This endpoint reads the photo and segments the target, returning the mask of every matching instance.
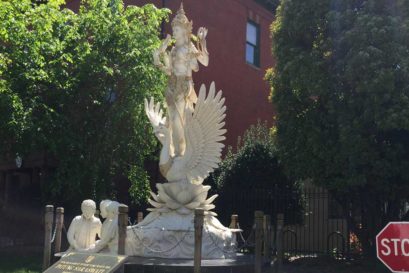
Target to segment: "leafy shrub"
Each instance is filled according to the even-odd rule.
[[[270,214],[274,221],[277,213],[284,213],[286,222],[288,223],[299,223],[302,219],[303,204],[300,189],[300,184],[287,178],[283,172],[282,167],[276,156],[276,148],[272,134],[267,125],[259,123],[250,127],[244,134],[242,139],[239,138],[237,147],[235,151],[230,147],[218,170],[210,177],[210,182],[219,194],[216,209],[222,220],[227,223],[231,214],[238,214],[241,227],[247,229],[251,227],[254,221],[254,210],[261,210],[266,214]]]

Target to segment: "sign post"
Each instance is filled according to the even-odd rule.
[[[390,222],[382,229],[376,237],[376,246],[377,256],[392,272],[409,273],[409,222]]]

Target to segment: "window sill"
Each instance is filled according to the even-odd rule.
[[[255,65],[248,62],[246,62],[246,64],[254,69],[259,70],[260,72],[261,68]]]

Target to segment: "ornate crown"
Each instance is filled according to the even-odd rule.
[[[185,14],[185,12],[183,8],[183,2],[182,2],[178,11],[176,15],[172,21],[171,25],[173,26],[171,27],[179,26],[184,28],[187,30],[187,34],[190,36],[192,32],[192,30],[193,22],[188,20],[188,19]]]

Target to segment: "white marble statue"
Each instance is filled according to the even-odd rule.
[[[159,164],[162,173],[170,183],[160,184],[156,185],[159,191],[158,195],[151,193],[153,200],[149,200],[150,204],[154,206],[153,211],[166,212],[171,210],[175,210],[182,214],[189,214],[194,208],[201,208],[208,211],[215,207],[211,204],[217,195],[207,199],[207,196],[210,186],[203,186],[202,183],[212,170],[217,167],[220,160],[223,144],[219,142],[225,139],[223,135],[226,131],[223,127],[226,107],[224,105],[224,99],[220,90],[216,95],[214,82],[212,83],[208,94],[206,97],[206,90],[203,84],[200,89],[199,96],[193,114],[187,114],[184,129],[185,138],[187,143],[185,153],[179,157],[170,153],[172,149],[171,137],[169,128],[163,124],[162,110],[157,102],[156,106],[152,98],[149,104],[146,100],[145,103],[146,112],[154,130],[155,134],[163,146],[161,151]]]
[[[207,67],[210,58],[206,46],[206,41],[207,29],[200,27],[197,34],[198,41],[196,46],[191,42],[192,22],[187,19],[182,4],[172,23],[173,36],[175,43],[171,50],[166,51],[171,42],[171,36],[168,34],[160,47],[153,54],[154,60],[154,64],[169,76],[168,85],[165,94],[168,111],[168,121],[172,145],[172,149],[171,153],[177,156],[183,155],[186,147],[186,143],[184,131],[185,117],[187,111],[192,112],[193,106],[197,99],[194,89],[192,77],[192,71],[197,72],[199,68],[198,62]]]
[[[70,245],[69,251],[86,252],[91,246],[95,244],[96,238],[101,235],[101,221],[96,217],[94,215],[96,211],[96,203],[92,200],[89,199],[82,202],[81,207],[82,215],[75,217],[72,221],[68,230],[67,234],[67,238]]]
[[[99,206],[100,210],[100,214],[101,218],[106,219],[107,217],[107,211],[106,209],[107,207],[112,201],[108,199],[106,199],[101,201]]]
[[[161,172],[169,183],[157,184],[158,194],[151,192],[152,197],[149,201],[153,207],[143,221],[136,226],[128,227],[126,247],[126,254],[148,257],[179,258],[193,258],[194,248],[194,210],[198,208],[205,210],[202,246],[202,258],[209,259],[231,257],[235,255],[234,247],[236,243],[231,229],[225,227],[217,220],[215,213],[210,211],[215,207],[212,203],[217,195],[207,198],[210,187],[202,184],[205,178],[216,168],[221,159],[225,129],[223,129],[226,108],[224,104],[225,100],[222,96],[222,91],[216,92],[215,83],[211,84],[207,93],[206,87],[202,84],[197,97],[193,88],[192,71],[198,71],[198,62],[208,66],[209,56],[206,47],[206,41],[207,29],[199,28],[197,48],[191,41],[192,23],[187,19],[182,5],[172,22],[173,36],[176,45],[168,52],[166,50],[170,42],[170,35],[165,39],[159,49],[154,52],[154,63],[169,76],[168,86],[165,92],[166,100],[166,116],[161,108],[160,103],[156,103],[153,99],[145,100],[145,110],[156,136],[162,145],[159,164]]]
[[[105,218],[105,219],[102,225],[101,231],[100,240],[96,241],[96,243],[88,248],[87,252],[97,253],[98,252],[106,252],[116,254],[118,249],[118,209],[120,204],[118,202],[109,200],[104,200],[100,203],[101,217]]]

